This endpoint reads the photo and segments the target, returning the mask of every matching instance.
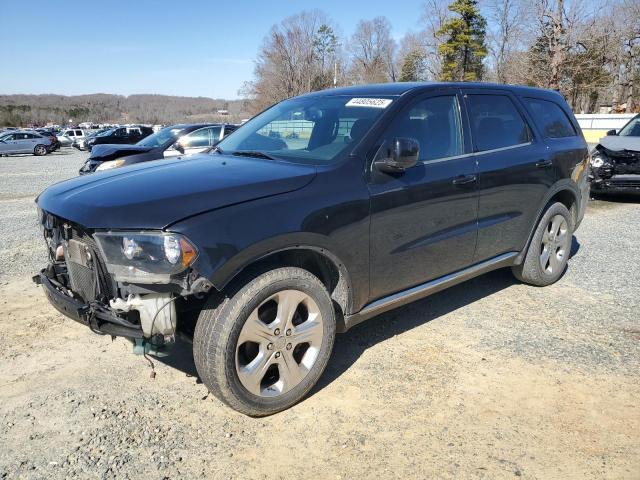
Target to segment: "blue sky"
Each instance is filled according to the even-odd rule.
[[[422,0],[373,0],[363,1],[343,0],[303,1],[283,0],[261,1],[198,1],[166,2],[143,0],[116,1],[60,2],[30,0],[26,2],[7,1],[0,10],[0,42],[5,53],[0,74],[0,94],[29,93],[52,93],[70,95],[93,93],[113,93],[117,94],[150,93],[235,99],[243,82],[252,78],[253,63],[262,40],[272,25],[287,16],[308,9],[320,9],[332,17],[346,37],[352,33],[358,20],[384,15],[392,22],[394,37],[400,39],[407,30],[419,30],[422,10]]]

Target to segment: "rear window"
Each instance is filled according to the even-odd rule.
[[[560,106],[553,102],[534,98],[523,98],[527,107],[545,138],[560,138],[576,136],[577,134],[567,115]]]
[[[507,95],[478,94],[477,95],[468,95],[469,114],[472,131],[477,151],[487,151],[524,144],[531,141],[530,130],[512,101]]]

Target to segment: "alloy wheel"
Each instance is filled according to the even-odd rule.
[[[318,306],[314,300],[304,292],[296,290],[283,290],[270,296],[250,313],[239,335],[236,350],[236,371],[243,386],[252,394],[263,397],[272,397],[282,395],[299,385],[311,369],[318,358],[324,335],[323,319]]]
[[[545,273],[552,275],[558,272],[564,265],[570,244],[570,239],[568,233],[568,223],[564,216],[558,214],[552,217],[549,222],[542,237],[540,256],[540,266]]]

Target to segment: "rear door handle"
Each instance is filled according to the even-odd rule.
[[[546,159],[547,160],[543,160],[536,162],[536,167],[540,168],[544,168],[551,167],[553,164],[552,160]]]
[[[477,176],[475,175],[461,175],[453,180],[452,183],[455,185],[464,185],[476,182],[477,180]]]

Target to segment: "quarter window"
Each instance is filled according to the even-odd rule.
[[[477,152],[499,149],[531,142],[530,130],[510,98],[505,95],[493,95],[484,94],[480,95],[468,95],[469,117],[473,136]]]
[[[419,161],[427,161],[455,156],[463,154],[460,112],[456,95],[446,95],[420,100],[407,108],[394,119],[386,136],[388,142],[397,137],[411,138],[417,140],[420,146]]]
[[[545,138],[556,138],[571,137],[576,135],[576,131],[564,111],[554,102],[531,98],[525,98],[524,100],[527,107],[534,119],[536,123],[540,128]]]

